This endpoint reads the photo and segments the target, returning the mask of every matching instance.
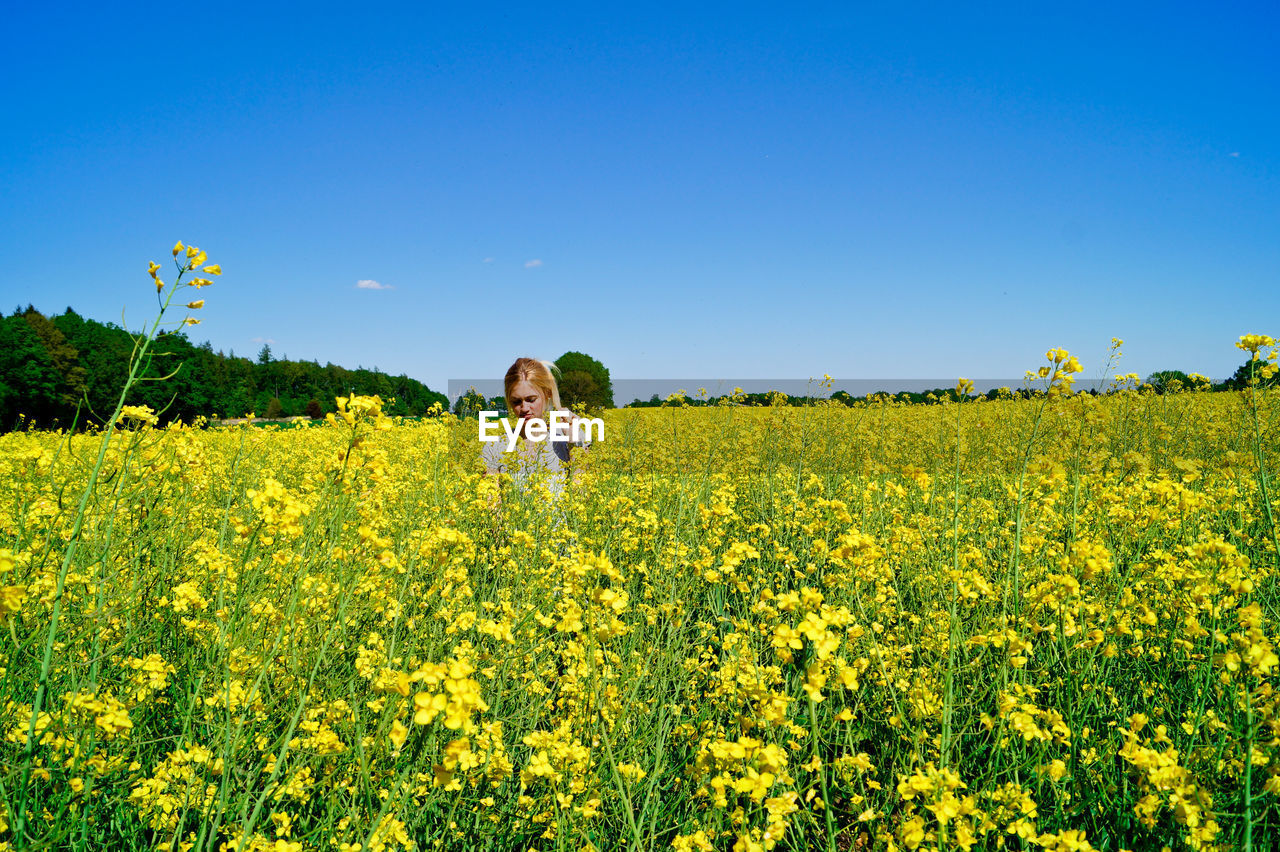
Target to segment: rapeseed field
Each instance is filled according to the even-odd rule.
[[[889,398],[858,406],[665,408],[606,412],[606,430],[558,503],[483,476],[474,420],[392,421],[376,397],[339,399],[339,416],[301,429],[156,427],[152,411],[122,406],[110,432],[28,432],[0,435],[1,837],[4,849],[383,850],[1196,849],[1278,848],[1280,835],[1280,731],[1276,460],[1280,399],[1267,387],[1269,338],[1247,336],[1262,382],[1241,393],[1118,391],[1102,396],[1070,393],[1075,359],[1051,349],[1032,398],[904,406]]]

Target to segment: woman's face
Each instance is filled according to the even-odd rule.
[[[513,387],[508,399],[512,414],[521,419],[523,428],[523,422],[533,418],[545,419],[545,409],[546,401],[540,391],[530,383],[522,380]]]

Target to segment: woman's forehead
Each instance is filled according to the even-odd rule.
[[[513,386],[510,392],[510,398],[522,398],[534,396],[541,396],[540,392],[537,388],[527,381],[521,381]]]

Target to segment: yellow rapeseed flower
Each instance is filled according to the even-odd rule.
[[[1241,336],[1235,346],[1239,349],[1250,352],[1256,358],[1258,352],[1261,348],[1275,345],[1275,339],[1268,335],[1249,334]]]

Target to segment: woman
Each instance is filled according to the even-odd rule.
[[[591,442],[584,437],[576,441],[572,426],[579,418],[571,412],[562,408],[552,363],[521,356],[512,364],[504,378],[504,391],[509,415],[519,418],[518,431],[521,440],[513,451],[508,452],[506,440],[484,443],[482,451],[487,476],[509,473],[517,487],[523,492],[533,478],[543,479],[549,495],[554,498],[563,493],[572,447],[588,448]],[[554,411],[559,425],[559,436],[551,427],[551,415]],[[540,428],[535,421],[540,421],[547,428]]]

